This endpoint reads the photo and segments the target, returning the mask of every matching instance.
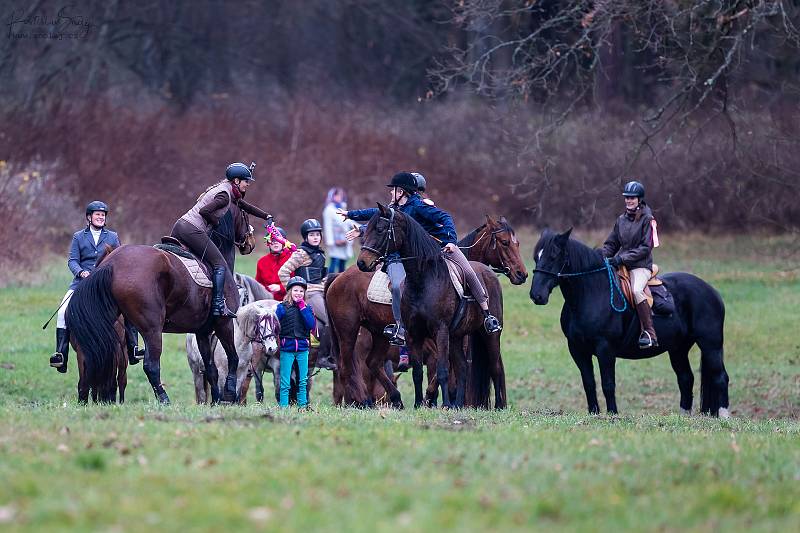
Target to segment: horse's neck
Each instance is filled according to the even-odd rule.
[[[576,313],[593,310],[592,302],[603,299],[607,300],[609,296],[609,289],[607,281],[607,273],[601,272],[586,273],[604,266],[599,260],[589,261],[579,265],[570,267],[569,271],[564,274],[585,274],[561,279],[560,285],[565,301]]]
[[[491,228],[487,226],[483,226],[473,231],[458,242],[458,246],[465,250],[465,255],[468,260],[486,263],[486,254],[487,242],[487,237],[486,232],[491,232]]]
[[[436,285],[437,280],[449,279],[448,268],[442,255],[423,262],[422,268],[420,268],[415,258],[403,263],[406,273],[406,287],[416,291],[429,290]],[[404,249],[400,251],[402,257],[410,257],[410,250]]]

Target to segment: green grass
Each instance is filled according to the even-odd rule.
[[[731,378],[731,421],[678,416],[678,389],[667,357],[617,363],[617,394],[621,417],[586,416],[583,390],[558,325],[561,297],[556,291],[547,307],[534,307],[528,298],[529,285],[512,288],[504,279],[505,321],[503,344],[511,408],[505,412],[346,410],[330,407],[330,374],[318,375],[312,399],[316,412],[281,411],[272,404],[225,407],[196,406],[181,335],[166,335],[162,375],[174,404],[166,408],[156,405],[140,366],[129,370],[128,401],[124,406],[80,406],[75,403],[75,367],[65,377],[46,366],[54,334],[41,329],[69,282],[62,264],[47,265],[41,284],[0,290],[0,481],[0,530],[126,531],[195,529],[386,530],[628,529],[633,530],[796,530],[800,524],[800,351],[796,328],[800,289],[796,259],[784,251],[798,248],[793,238],[715,238],[667,236],[655,256],[665,270],[687,269],[713,282],[726,301],[726,365]],[[408,404],[413,399],[410,376],[401,378],[401,390]],[[253,272],[254,257],[239,262],[239,271]],[[520,235],[528,258],[535,236]],[[586,241],[597,245],[601,236],[583,235]]]

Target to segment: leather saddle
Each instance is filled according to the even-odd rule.
[[[647,303],[654,313],[667,316],[674,312],[674,302],[672,296],[667,289],[663,282],[658,276],[660,270],[657,264],[652,264],[652,276],[648,281],[644,291]],[[631,284],[631,278],[630,271],[622,264],[617,271],[617,280],[628,303],[631,307],[635,308],[635,306]]]

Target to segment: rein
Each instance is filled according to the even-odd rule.
[[[604,258],[604,266],[594,269],[586,271],[572,273],[563,271],[567,264],[566,260],[558,273],[547,270],[536,268],[533,271],[534,273],[539,272],[553,276],[557,279],[566,279],[584,276],[605,271],[607,271],[609,280],[610,292],[610,306],[616,312],[621,313],[627,310],[627,301],[619,286],[613,273],[612,268],[607,258]],[[615,289],[623,303],[622,307],[618,308],[614,303]]]
[[[482,232],[480,236],[470,246],[458,246],[462,250],[468,250],[473,248],[487,236],[491,236],[491,240],[490,245],[493,250],[497,248],[497,240],[496,235],[506,232],[510,232],[508,227],[502,227],[499,229],[493,230],[489,232]],[[497,267],[491,266],[492,271],[498,274],[507,275],[512,271],[505,262],[501,254],[497,253],[498,257],[502,266],[503,267]]]

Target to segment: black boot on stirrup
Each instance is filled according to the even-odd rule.
[[[384,335],[389,338],[389,344],[395,346],[405,346],[405,331],[402,325],[398,323],[392,324],[386,326],[383,331]]]
[[[487,309],[484,313],[484,326],[486,330],[489,334],[500,332],[502,330],[502,326],[497,318],[490,314]]]
[[[224,296],[225,268],[223,267],[218,267],[213,269],[212,276],[213,289],[212,304],[212,315],[224,318],[235,318],[237,315],[227,308],[226,302]]]
[[[50,358],[50,366],[54,367],[61,373],[66,373],[67,371],[68,356],[69,350],[69,334],[67,328],[56,328],[56,351]]]

